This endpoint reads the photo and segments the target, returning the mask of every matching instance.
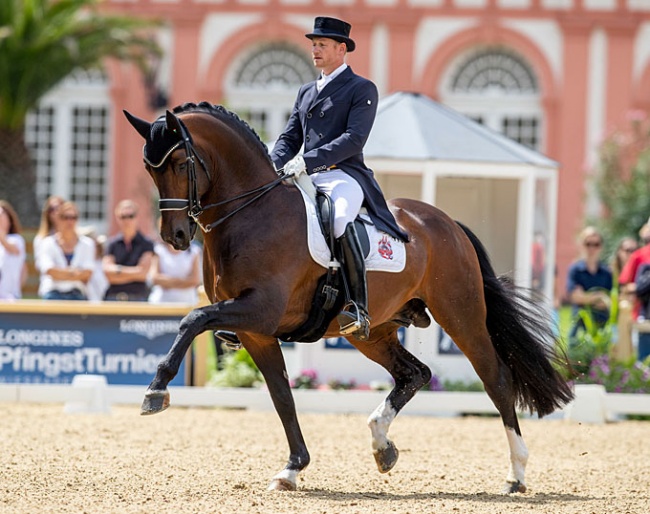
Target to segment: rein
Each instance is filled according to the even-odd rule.
[[[210,181],[211,177],[204,162],[194,148],[184,124],[180,123],[182,142],[180,142],[168,152],[167,156],[174,150],[183,145],[187,156],[186,158],[188,178],[188,199],[168,198],[159,200],[159,211],[188,210],[188,216],[200,227],[203,232],[207,233],[263,196],[293,174],[284,174],[282,169],[277,171],[282,173],[278,178],[269,183],[247,192],[243,193],[232,198],[202,207],[200,202],[196,177],[195,157],[199,162]],[[198,217],[206,210],[217,207],[251,196],[256,195],[226,215],[207,225],[202,224]]]
[[[258,194],[232,211],[216,221],[205,226],[203,226],[195,216],[190,215],[193,219],[201,228],[206,233],[236,214],[263,196],[291,175],[283,174],[271,182],[253,190],[241,194],[235,197],[216,203],[205,206],[204,210],[223,205],[249,196],[258,193]]]

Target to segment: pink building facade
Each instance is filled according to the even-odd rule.
[[[399,90],[421,92],[545,154],[559,163],[556,264],[561,278],[577,253],[575,239],[587,215],[599,212],[589,193],[588,178],[594,166],[598,143],[609,130],[624,125],[629,112],[650,110],[650,0],[106,0],[106,8],[115,12],[165,20],[156,37],[165,51],[156,76],[156,88],[167,96],[169,107],[188,101],[221,103],[247,118],[266,140],[272,141],[281,130],[294,101],[298,86],[316,76],[310,60],[310,43],[303,35],[311,30],[315,15],[330,15],[350,21],[357,50],[348,56],[348,64],[358,73],[375,81],[382,97]],[[152,184],[141,168],[141,142],[122,116],[122,109],[152,120],[161,110],[150,106],[152,95],[137,70],[122,63],[111,63],[93,98],[101,107],[104,126],[102,208],[88,211],[87,220],[111,233],[113,205],[127,196],[152,210]],[[39,167],[39,194],[64,193],[75,200],[75,186],[56,176],[56,164],[46,160]],[[44,133],[35,115],[27,128],[33,148],[38,148]],[[44,110],[65,92],[66,84],[42,104]],[[72,104],[83,97],[71,95]]]

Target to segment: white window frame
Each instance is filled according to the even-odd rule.
[[[39,104],[39,108],[53,108],[52,160],[50,189],[38,200],[43,202],[47,196],[57,195],[67,199],[73,199],[74,190],[72,182],[73,177],[71,166],[73,155],[72,143],[73,139],[74,108],[101,108],[106,110],[105,154],[104,179],[102,196],[107,207],[110,186],[111,154],[110,145],[112,129],[111,125],[112,109],[109,92],[109,84],[100,73],[87,73],[81,72],[67,79],[59,86],[44,96]],[[79,221],[83,225],[91,225],[99,232],[105,232],[108,228],[107,210],[105,207],[99,217],[84,217]],[[81,214],[85,213],[85,206],[77,200]],[[36,169],[37,177],[40,170]]]

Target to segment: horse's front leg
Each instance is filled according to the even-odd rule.
[[[243,344],[264,376],[273,403],[283,425],[288,442],[290,451],[289,459],[284,469],[274,476],[269,486],[268,490],[296,490],[298,473],[308,466],[310,457],[300,428],[283,355],[278,340],[273,338],[260,338],[250,339],[243,336]]]
[[[179,327],[179,332],[170,350],[163,360],[159,363],[156,375],[148,387],[141,409],[141,415],[155,414],[164,410],[170,405],[170,396],[166,386],[177,374],[181,363],[194,339],[204,331],[222,328],[230,330],[242,330],[246,329],[263,333],[269,328],[260,325],[260,317],[249,313],[258,311],[252,294],[250,297],[226,301],[194,309],[183,318]]]

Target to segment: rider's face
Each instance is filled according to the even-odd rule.
[[[343,64],[346,51],[346,47],[345,43],[341,43],[329,38],[324,38],[316,37],[312,39],[312,57],[315,66],[323,71],[327,75]]]

